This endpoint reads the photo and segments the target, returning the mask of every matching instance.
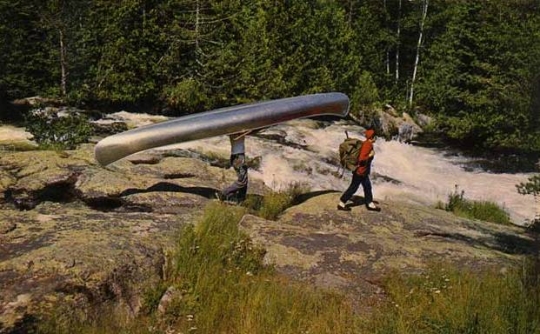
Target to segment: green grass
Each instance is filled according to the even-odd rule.
[[[307,185],[298,182],[289,184],[283,189],[277,191],[273,191],[267,194],[262,198],[248,197],[247,201],[243,205],[252,211],[251,212],[263,218],[270,220],[276,220],[282,212],[283,213],[287,208],[297,204],[299,196],[308,192],[309,188]]]
[[[264,250],[253,245],[251,241],[238,230],[238,221],[245,212],[243,208],[226,208],[218,203],[208,208],[201,223],[185,230],[179,244],[178,251],[175,255],[172,275],[178,283],[181,290],[185,292],[182,303],[169,312],[173,319],[188,319],[188,315],[193,315],[193,320],[180,320],[177,325],[185,331],[194,326],[202,333],[300,333],[304,332],[321,333],[332,328],[334,333],[351,333],[349,326],[353,320],[352,311],[343,296],[301,286],[275,274],[272,268],[263,266]]]
[[[85,334],[132,333],[223,333],[248,334],[292,333],[474,333],[540,333],[540,269],[539,260],[524,263],[521,267],[501,273],[500,268],[489,270],[473,270],[446,263],[433,264],[422,275],[407,275],[397,272],[389,273],[384,282],[385,299],[380,305],[374,305],[371,314],[357,314],[345,295],[316,288],[308,284],[292,281],[279,274],[270,266],[263,265],[265,250],[255,245],[238,227],[241,217],[250,210],[241,206],[231,206],[213,201],[205,210],[203,219],[184,228],[174,252],[168,254],[163,281],[148,287],[143,297],[143,312],[134,319],[106,304],[88,313],[69,306],[42,321],[36,333],[81,333]],[[179,293],[162,315],[157,310],[159,302],[165,290],[173,286]]]
[[[459,216],[471,219],[476,219],[506,225],[512,224],[510,218],[507,212],[495,203],[488,201],[477,201],[469,200],[464,197],[464,191],[459,192],[457,185],[454,191],[448,195],[448,200],[446,204],[440,203],[437,204],[437,208],[452,212]]]
[[[372,321],[373,333],[420,333],[487,333],[493,334],[522,333],[540,333],[540,293],[538,263],[524,263],[521,269],[513,269],[504,274],[496,269],[479,272],[457,268],[451,265],[433,265],[424,275],[407,277],[397,273],[389,277],[385,285],[385,289],[391,299]]]

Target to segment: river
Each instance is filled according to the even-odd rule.
[[[495,202],[508,212],[513,222],[518,225],[526,225],[536,214],[534,197],[521,195],[517,192],[516,185],[527,180],[531,173],[492,173],[480,168],[471,168],[471,159],[459,154],[452,154],[437,148],[427,148],[399,142],[378,139],[375,144],[376,153],[372,168],[372,180],[375,199],[382,202],[391,199],[432,206],[440,202],[446,203],[449,194],[456,190],[464,192],[464,199]],[[297,120],[278,125],[262,133],[273,134],[282,140],[271,140],[254,136],[246,136],[246,153],[249,158],[261,157],[260,169],[250,171],[250,177],[263,180],[266,185],[276,190],[284,189],[294,182],[300,182],[309,186],[312,191],[325,190],[345,191],[351,176],[347,171],[342,178],[337,177],[337,148],[345,136],[344,130],[351,136],[362,137],[363,128],[340,121],[334,122],[324,128],[312,120]],[[227,157],[230,147],[226,135],[198,141],[179,144],[171,147],[205,153],[214,152]],[[363,195],[361,188],[358,195]]]
[[[525,182],[533,173],[493,173],[479,167],[471,168],[476,163],[473,159],[439,148],[422,147],[398,142],[378,139],[375,144],[376,153],[372,168],[372,180],[375,199],[382,202],[386,200],[399,200],[423,205],[434,206],[439,202],[446,203],[449,194],[456,190],[463,191],[466,199],[481,201],[493,201],[508,212],[513,222],[518,225],[526,225],[540,210],[531,195],[524,196],[518,193],[515,185]],[[291,184],[298,182],[305,184],[313,191],[330,190],[341,192],[347,188],[351,177],[350,172],[339,177],[337,148],[345,136],[345,130],[351,136],[362,137],[363,128],[340,120],[324,124],[308,119],[304,119],[276,125],[256,136],[246,136],[246,151],[248,158],[260,158],[260,165],[258,169],[250,171],[250,178],[262,180],[266,185],[275,190],[285,189]],[[229,141],[226,135],[207,139],[168,146],[166,149],[181,149],[211,155],[217,154],[227,159],[230,151]],[[126,121],[133,126],[139,126],[167,119],[161,116],[121,112],[111,116]],[[4,126],[0,132],[0,139],[27,138],[31,135],[18,128]],[[361,188],[358,195],[363,195]]]

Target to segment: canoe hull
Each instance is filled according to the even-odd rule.
[[[305,118],[326,115],[345,117],[349,111],[349,100],[346,94],[339,93],[323,93],[261,102],[230,107],[184,116],[165,122],[144,126],[107,137],[100,141],[96,146],[94,152],[96,160],[102,165],[107,165],[129,155],[148,149],[184,142],[258,129],[299,118]]]

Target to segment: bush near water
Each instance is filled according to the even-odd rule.
[[[508,213],[504,209],[499,207],[496,203],[488,201],[475,201],[466,199],[464,189],[460,192],[457,184],[454,191],[448,195],[448,200],[446,204],[442,203],[437,203],[437,208],[452,212],[456,215],[471,219],[475,219],[502,224],[512,224]]]

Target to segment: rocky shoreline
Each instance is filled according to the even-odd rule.
[[[167,252],[173,247],[182,225],[196,222],[215,191],[234,179],[234,172],[198,159],[164,151],[147,152],[136,155],[105,168],[93,161],[93,144],[86,144],[73,151],[5,151],[0,157],[0,333],[12,333],[39,314],[68,302],[84,309],[110,301],[135,315],[141,307],[141,287],[161,279]],[[362,205],[354,206],[351,212],[336,212],[334,205],[340,192],[327,191],[304,194],[302,202],[286,211],[276,222],[248,214],[242,219],[241,226],[252,239],[267,250],[266,261],[288,276],[325,288],[336,289],[350,294],[359,305],[366,300],[379,298],[384,294],[379,281],[390,269],[413,273],[421,271],[431,260],[443,260],[474,267],[497,266],[502,271],[520,261],[522,257],[537,252],[536,240],[525,229],[514,226],[504,226],[458,218],[445,211],[393,201],[383,201],[381,213],[368,212]],[[260,180],[254,180],[249,187],[251,196],[263,196],[270,191]]]

